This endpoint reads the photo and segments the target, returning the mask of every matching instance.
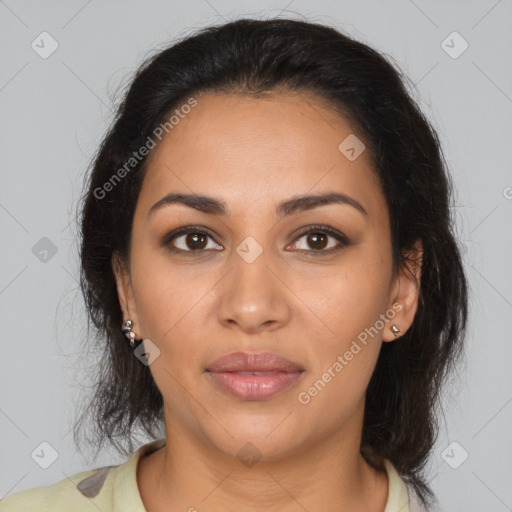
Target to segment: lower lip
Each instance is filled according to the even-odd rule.
[[[262,400],[268,398],[292,387],[298,380],[304,372],[300,371],[298,372],[278,372],[259,375],[243,374],[232,372],[207,372],[215,384],[225,391],[236,397],[248,400]]]

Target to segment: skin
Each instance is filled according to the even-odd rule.
[[[134,216],[130,262],[113,257],[121,308],[125,319],[131,319],[137,338],[151,339],[161,354],[148,366],[163,397],[167,445],[139,461],[136,480],[147,512],[159,510],[243,511],[383,511],[387,500],[387,474],[368,465],[359,452],[364,412],[364,396],[383,342],[396,342],[390,326],[396,324],[403,333],[410,327],[417,309],[419,268],[415,279],[403,269],[393,276],[389,219],[386,201],[375,177],[368,147],[355,161],[347,160],[337,146],[356,129],[311,93],[277,93],[264,99],[224,94],[196,96],[198,103],[152,151]],[[277,352],[306,369],[298,383],[292,388],[263,401],[245,401],[222,392],[210,380],[204,368],[219,356],[239,350]],[[308,389],[351,345],[357,335],[374,324],[394,303],[403,307],[307,405],[299,402],[297,394]],[[347,204],[328,204],[278,219],[275,212],[277,204],[297,195],[342,192],[361,202],[368,215]],[[169,204],[148,215],[150,208],[169,192],[207,195],[225,202],[230,214],[225,216],[203,213],[182,204]],[[311,224],[327,225],[348,237],[350,243],[334,253],[324,252],[340,243],[328,234],[323,245],[298,231]],[[173,230],[190,224],[210,229],[214,236],[199,239],[202,253],[182,235],[164,247],[161,240]],[[249,264],[235,250],[248,235],[254,238],[262,249],[260,256]],[[236,454],[248,441],[258,448],[261,458],[249,468]],[[170,252],[173,245],[183,252]]]

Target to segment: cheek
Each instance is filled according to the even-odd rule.
[[[204,321],[208,316],[209,293],[216,282],[211,273],[198,271],[193,264],[189,266],[181,265],[178,271],[170,262],[170,258],[163,250],[141,249],[132,251],[132,278],[137,314],[142,334],[153,341],[159,348],[170,368],[179,366],[175,361],[185,361],[200,353],[200,347],[204,351],[205,339]]]
[[[346,259],[346,269],[342,265],[329,275],[325,275],[315,281],[315,286],[304,286],[302,290],[304,302],[314,311],[316,319],[314,326],[310,324],[310,331],[314,340],[309,357],[309,361],[315,361],[311,368],[311,376],[302,389],[306,391],[308,386],[313,386],[312,393],[318,395],[317,402],[329,402],[334,406],[341,399],[349,408],[362,398],[375,366],[382,342],[382,331],[384,324],[381,315],[386,312],[390,274],[390,263],[384,261],[381,255],[374,256],[371,251],[360,251],[350,262]]]
[[[310,417],[322,417],[324,421],[340,424],[347,420],[361,403],[377,361],[382,342],[382,331],[375,326],[383,309],[375,289],[361,285],[354,274],[349,278],[339,281],[336,285],[330,284],[330,292],[317,302],[323,306],[316,311],[318,315],[329,328],[319,325],[312,333],[314,342],[310,348],[308,360],[312,362],[308,378],[297,392],[302,394],[297,396],[299,403],[308,405],[306,410]]]
[[[182,273],[174,270],[165,249],[156,246],[156,242],[143,235],[136,236],[138,231],[134,231],[134,245],[131,256],[132,281],[138,317],[145,334],[161,339],[163,334],[173,326],[185,312],[187,297],[190,287],[185,284],[186,279]]]
[[[353,248],[338,264],[327,269],[310,268],[297,274],[296,289],[306,308],[315,313],[318,325],[323,325],[322,331],[324,340],[327,336],[332,343],[333,338],[343,343],[357,336],[361,331],[374,325],[387,306],[389,298],[389,289],[391,273],[391,263],[384,258],[382,254],[375,253],[369,243],[366,247]]]

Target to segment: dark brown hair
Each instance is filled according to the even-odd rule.
[[[195,94],[222,92],[257,96],[279,90],[312,92],[351,122],[373,156],[374,168],[389,206],[394,271],[408,264],[408,251],[418,239],[424,245],[418,309],[410,329],[396,342],[383,344],[367,391],[361,450],[368,463],[379,469],[387,457],[426,505],[436,499],[424,476],[425,466],[438,434],[437,414],[442,383],[462,352],[468,305],[467,285],[450,210],[451,183],[437,134],[405,88],[407,78],[380,53],[333,28],[316,23],[287,19],[241,19],[221,25],[205,28],[146,59],[137,70],[96,155],[86,179],[80,206],[81,286],[91,324],[96,331],[103,353],[98,365],[94,395],[75,427],[75,442],[79,436],[85,416],[91,413],[94,423],[92,443],[100,449],[106,439],[124,454],[133,451],[132,438],[136,426],[152,437],[163,424],[163,400],[148,367],[139,363],[121,330],[122,318],[111,261],[114,250],[129,260],[132,221],[148,158],[136,162],[106,193],[104,185],[121,169],[167,119],[174,109]],[[128,441],[128,452],[121,446]]]

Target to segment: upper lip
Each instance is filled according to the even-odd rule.
[[[207,366],[206,371],[213,372],[232,372],[253,371],[258,372],[271,371],[294,372],[303,371],[302,367],[278,354],[271,352],[235,352],[222,356],[215,360]]]

